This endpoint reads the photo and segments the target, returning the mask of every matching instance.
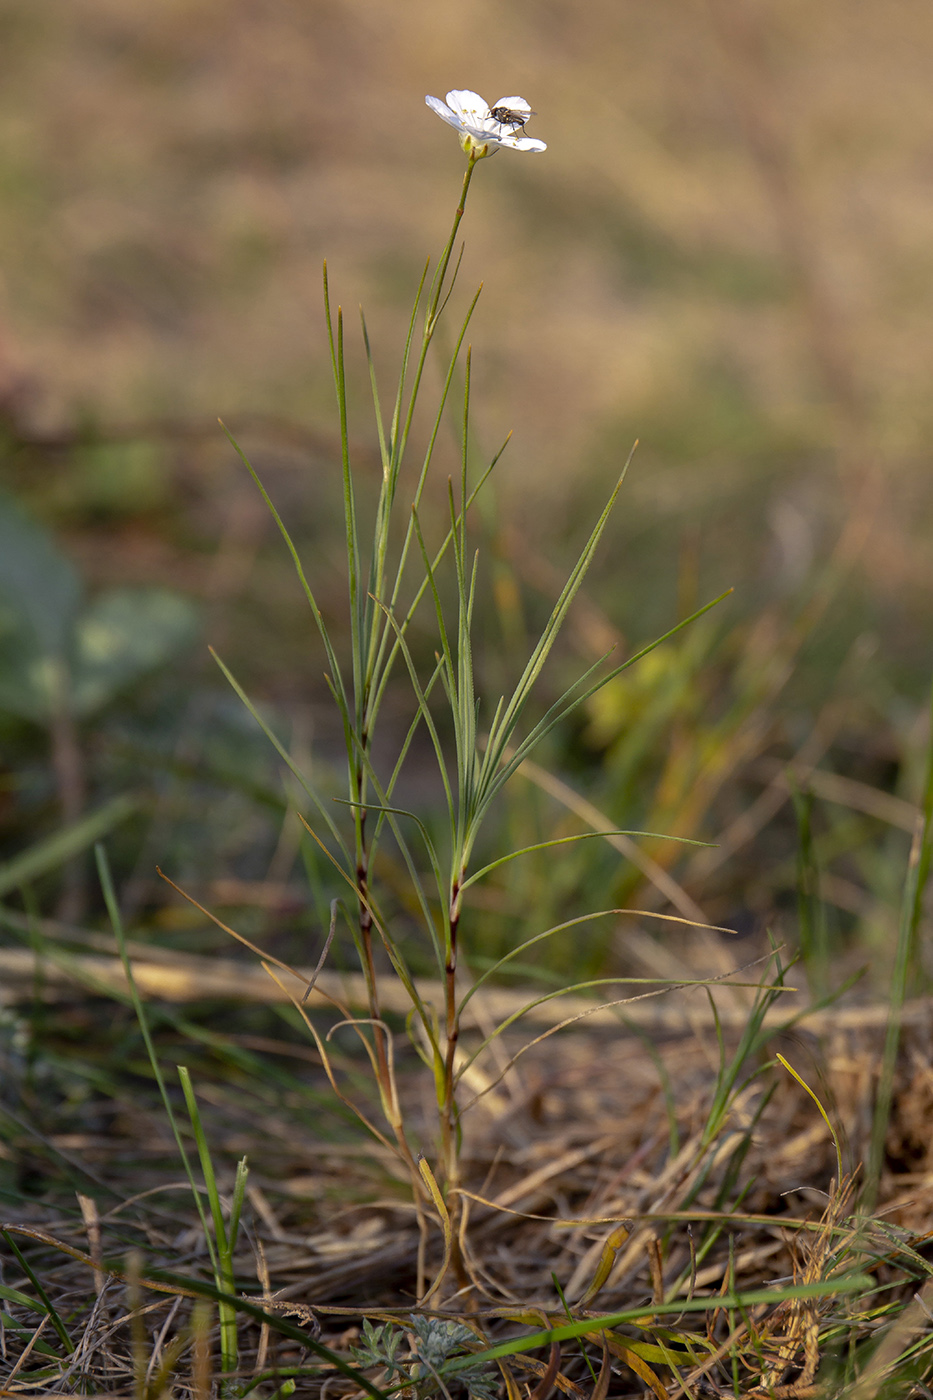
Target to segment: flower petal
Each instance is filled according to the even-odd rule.
[[[540,152],[547,149],[546,143],[533,138],[503,135],[498,138],[500,144],[521,151]]]
[[[489,118],[490,110],[483,98],[478,94],[470,90],[452,90],[446,94],[447,105],[461,118],[464,124],[479,130],[483,129],[482,123]]]
[[[461,130],[463,124],[461,118],[437,97],[426,95],[425,100],[426,104],[439,116],[447,123]]]

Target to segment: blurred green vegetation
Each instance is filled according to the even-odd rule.
[[[503,152],[477,172],[458,296],[485,280],[473,333],[477,458],[516,428],[491,498],[474,523],[493,580],[481,600],[489,652],[477,660],[491,691],[550,606],[599,501],[636,437],[641,442],[619,507],[547,689],[610,647],[632,650],[726,586],[736,591],[718,611],[607,690],[543,757],[545,766],[614,825],[720,842],[721,856],[651,842],[644,851],[712,921],[736,927],[756,948],[766,928],[796,941],[799,834],[787,772],[813,797],[807,836],[835,951],[884,950],[891,931],[923,747],[933,581],[927,539],[933,508],[926,350],[932,301],[929,77],[933,22],[919,0],[888,6],[717,3],[476,5],[467,24],[451,0],[296,5],[290,0],[157,0],[142,13],[110,1],[3,0],[0,4],[0,464],[4,486],[1,838],[7,860],[125,791],[141,804],[110,838],[129,917],[159,939],[212,948],[221,937],[167,899],[153,873],[157,863],[289,957],[317,949],[335,884],[293,823],[280,765],[213,667],[203,642],[214,644],[287,742],[326,774],[338,748],[318,648],[287,562],[215,421],[220,413],[243,441],[309,564],[324,608],[337,617],[343,593],[338,450],[318,288],[323,256],[345,303],[365,302],[379,375],[389,384],[421,261],[439,245],[460,185],[460,152],[421,101],[454,85],[527,93],[549,152],[532,162]],[[588,841],[516,862],[476,892],[480,962],[544,923],[617,901],[670,910],[655,881],[608,847]],[[518,778],[497,836],[516,845],[581,829],[566,799]],[[606,926],[544,950],[540,972],[628,965],[635,944]],[[362,470],[379,471],[362,351],[351,328],[347,349],[358,370],[351,433]],[[88,880],[47,875],[36,890],[42,908],[97,913]],[[416,744],[404,796],[431,816],[439,796]],[[403,736],[411,708],[402,684],[387,709],[390,735]],[[657,936],[676,960],[703,956],[680,931]],[[379,877],[406,919],[400,874],[384,856]],[[62,708],[51,675],[65,657],[70,699]]]

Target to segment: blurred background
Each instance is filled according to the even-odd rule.
[[[731,598],[601,695],[552,742],[536,779],[518,780],[500,832],[549,837],[600,821],[717,842],[712,852],[644,842],[639,864],[591,841],[515,864],[483,893],[483,957],[556,918],[620,900],[731,926],[749,957],[767,933],[806,945],[817,985],[836,960],[873,954],[883,982],[929,729],[933,400],[929,391],[933,263],[933,18],[921,1],[780,0],[517,0],[513,3],[349,0],[76,0],[0,0],[0,454],[3,506],[0,828],[12,933],[29,901],[68,924],[100,908],[84,857],[64,869],[41,856],[44,842],[102,812],[128,918],[151,938],[198,951],[229,945],[156,880],[156,863],[244,931],[268,935],[283,956],[316,957],[333,883],[290,816],[280,762],[206,653],[214,645],[295,752],[328,783],[340,760],[318,641],[291,566],[264,507],[217,423],[220,416],[248,451],[336,616],[342,594],[339,447],[321,302],[321,262],[347,311],[354,449],[359,470],[377,480],[378,456],[355,306],[364,303],[384,399],[389,400],[417,278],[447,237],[464,167],[455,136],[423,103],[455,86],[528,98],[546,155],[499,153],[475,172],[457,298],[484,284],[472,327],[476,453],[487,459],[515,431],[475,525],[493,581],[483,598],[484,674],[496,694],[547,611],[636,437],[640,443],[615,516],[541,701],[612,645],[624,656],[729,586]],[[541,974],[622,966],[673,972],[710,954],[687,934],[618,933],[600,926],[542,954]],[[415,761],[408,783],[431,808],[436,787]],[[68,654],[67,686],[49,660]]]

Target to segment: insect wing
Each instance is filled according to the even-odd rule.
[[[526,100],[519,96],[501,97],[494,105],[492,112],[508,113],[508,117],[499,118],[505,120],[511,120],[525,122],[530,116],[535,115]]]

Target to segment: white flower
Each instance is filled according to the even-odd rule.
[[[523,135],[525,122],[533,114],[529,104],[522,97],[512,96],[499,99],[491,109],[476,92],[468,90],[452,90],[446,94],[446,103],[433,96],[426,96],[425,103],[446,122],[458,130],[462,147],[468,153],[476,152],[476,158],[491,154],[502,145],[518,150],[538,152],[546,150],[546,143]]]

